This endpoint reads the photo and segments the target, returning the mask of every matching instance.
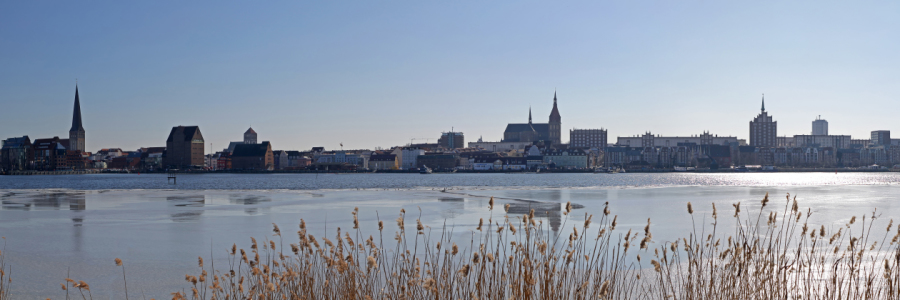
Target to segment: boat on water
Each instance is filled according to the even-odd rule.
[[[420,174],[432,174],[433,170],[432,169],[427,167],[428,166],[423,165],[423,167],[419,169]]]

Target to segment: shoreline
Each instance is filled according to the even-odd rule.
[[[833,172],[840,173],[898,173],[900,169],[856,169],[834,168],[792,168],[788,169],[779,169],[772,171],[739,171],[732,169],[677,171],[673,169],[664,169],[628,170],[624,173],[750,173],[829,173]],[[176,174],[419,174],[418,170],[395,170],[361,171],[335,170],[336,171],[306,170],[246,171],[215,171],[193,170],[182,170]],[[62,175],[112,174],[167,174],[167,171],[139,171],[95,170],[79,170],[77,171],[17,171],[5,173],[0,173],[0,176]],[[594,174],[595,170],[544,170],[540,172],[526,171],[510,171],[502,170],[498,171],[488,170],[459,170],[454,172],[440,172],[436,171],[432,174],[560,174],[583,173]],[[605,173],[595,173],[599,175],[613,175]]]

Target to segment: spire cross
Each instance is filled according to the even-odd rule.
[[[762,95],[762,102],[761,111],[765,111],[764,100],[764,92]]]

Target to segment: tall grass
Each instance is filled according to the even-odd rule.
[[[493,198],[489,203],[491,217],[481,221],[467,241],[453,240],[454,232],[446,226],[436,229],[424,226],[419,219],[407,227],[408,215],[401,209],[394,231],[387,228],[383,221],[377,221],[377,233],[369,235],[361,230],[356,209],[352,212],[354,220],[351,230],[337,229],[331,238],[317,237],[308,232],[302,219],[297,234],[300,242],[283,247],[282,231],[273,223],[274,239],[260,242],[253,238],[248,251],[232,245],[226,265],[218,269],[199,260],[197,274],[184,276],[189,288],[171,295],[176,299],[606,299],[900,299],[900,224],[894,229],[892,220],[876,227],[877,214],[855,217],[835,231],[808,226],[811,210],[801,211],[795,198],[787,196],[783,207],[773,211],[767,194],[756,212],[742,212],[740,203],[734,204],[730,219],[735,225],[733,230],[720,230],[718,210],[712,205],[712,224],[696,224],[677,240],[662,242],[653,240],[650,219],[642,232],[617,228],[618,217],[612,214],[608,205],[596,216],[588,215],[565,236],[559,236],[540,220],[535,211],[519,216],[496,216]],[[693,204],[687,203],[687,217],[694,218]],[[564,213],[567,221],[573,207],[567,203]]]

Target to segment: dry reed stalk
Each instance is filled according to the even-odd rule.
[[[191,291],[172,293],[174,299],[613,299],[900,299],[900,224],[894,229],[891,219],[883,236],[873,229],[879,214],[852,217],[848,223],[830,232],[823,225],[817,230],[809,225],[811,210],[803,213],[796,199],[788,196],[783,208],[766,208],[770,201],[767,193],[755,218],[741,216],[739,203],[735,204],[734,227],[732,232],[721,232],[714,204],[711,224],[701,223],[699,234],[696,225],[684,237],[668,242],[654,242],[648,218],[639,247],[630,247],[638,242],[639,230],[616,234],[617,216],[612,214],[607,202],[597,222],[587,213],[581,226],[575,226],[565,241],[549,225],[535,220],[535,212],[494,220],[492,215],[472,230],[468,245],[452,238],[453,232],[446,227],[434,232],[417,218],[415,236],[407,238],[405,227],[405,210],[401,210],[394,244],[385,244],[382,234],[383,222],[378,221],[379,238],[364,238],[354,211],[354,232],[343,232],[338,228],[334,239],[322,238],[324,246],[306,229],[305,222],[301,219],[298,243],[290,245],[288,255],[272,241],[259,244],[253,237],[249,252],[234,245],[229,252],[227,271],[204,268],[202,257],[198,258],[199,276],[185,275]],[[86,283],[66,279],[81,291],[90,291]],[[563,211],[567,222],[573,206],[568,202]],[[692,220],[697,212],[688,202],[688,214]],[[280,230],[273,223],[275,235],[280,237]],[[491,198],[488,209],[492,211],[495,204]]]
[[[696,229],[684,238],[652,247],[651,221],[647,221],[639,248],[631,249],[639,235],[629,230],[624,236],[614,234],[617,218],[606,204],[599,222],[593,223],[591,215],[586,215],[582,226],[573,228],[566,243],[561,243],[546,224],[535,221],[534,212],[518,217],[504,217],[502,222],[480,220],[467,247],[459,247],[445,228],[436,236],[417,219],[415,239],[406,239],[404,210],[397,220],[396,244],[388,247],[371,237],[364,242],[354,217],[355,241],[348,232],[341,236],[340,228],[334,240],[326,239],[324,248],[307,232],[302,220],[299,243],[291,245],[292,255],[277,254],[273,243],[262,249],[267,260],[259,260],[260,248],[250,245],[255,258],[249,261],[232,248],[229,271],[217,276],[216,283],[208,285],[209,295],[195,292],[192,299],[568,299],[739,299],[801,298],[808,299],[898,299],[900,255],[897,244],[900,228],[892,240],[870,241],[871,220],[878,216],[864,217],[861,226],[855,226],[855,217],[844,227],[829,238],[824,225],[817,231],[808,229],[809,210],[803,215],[796,200],[789,197],[782,212],[767,211],[768,218],[763,225],[761,217],[770,199],[766,195],[756,221],[742,219],[739,204],[735,204],[735,231],[727,236],[717,231],[718,217],[714,206],[712,228],[702,225],[700,235]],[[641,265],[641,254],[653,256],[648,265]],[[596,225],[597,236],[589,239],[587,229]],[[192,289],[203,288],[191,275]],[[563,214],[568,216],[573,206],[567,202]],[[688,212],[693,220],[694,208],[688,203]],[[492,198],[487,209],[492,210],[495,204]],[[484,225],[497,227],[483,231]],[[441,244],[453,245],[442,250]],[[831,247],[845,251],[832,252]]]

